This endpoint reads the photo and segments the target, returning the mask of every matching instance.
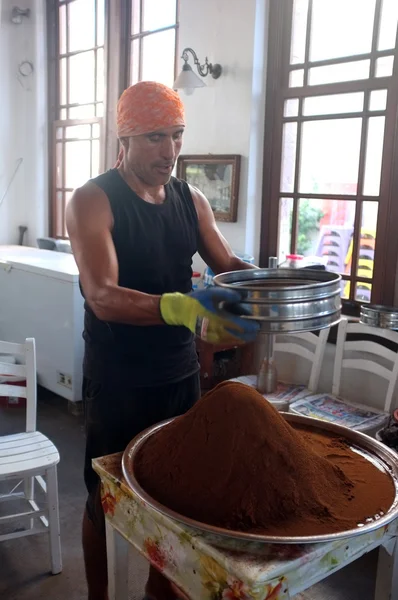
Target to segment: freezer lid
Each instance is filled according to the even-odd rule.
[[[72,254],[39,249],[40,248],[21,246],[4,246],[0,245],[0,269],[8,270],[17,269],[20,271],[35,273],[56,279],[78,283],[79,275],[77,266]]]

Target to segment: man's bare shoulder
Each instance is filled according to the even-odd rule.
[[[67,227],[71,226],[72,222],[79,221],[93,221],[93,217],[97,221],[105,219],[110,225],[113,221],[110,204],[107,196],[103,190],[93,182],[89,181],[80,187],[75,189],[71,198],[68,204],[66,213]]]
[[[196,187],[189,184],[188,183],[192,197],[199,219],[208,219],[212,214],[212,210],[209,202],[205,195]]]
[[[105,193],[101,188],[92,181],[88,181],[83,185],[75,189],[71,198],[70,203],[74,204],[77,207],[94,204],[99,205],[102,203],[109,203],[109,202]]]
[[[194,205],[195,203],[196,210],[201,210],[205,209],[209,206],[209,202],[205,195],[200,190],[200,189],[189,183],[188,186],[189,186],[189,190],[191,193],[192,198]]]

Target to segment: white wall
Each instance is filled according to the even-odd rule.
[[[0,244],[18,243],[18,225],[24,225],[28,227],[25,244],[35,245],[36,237],[47,234],[48,199],[47,184],[47,125],[45,35],[45,0],[24,0],[20,8],[31,8],[31,16],[20,25],[13,24],[10,20],[12,6],[19,4],[12,0],[2,0],[0,28],[0,201],[6,193],[0,208]],[[33,74],[27,77],[18,76],[18,67],[22,61],[30,61],[34,68]],[[7,192],[8,186],[20,161],[19,168]]]
[[[241,252],[248,251],[254,254],[257,260],[259,233],[258,229],[261,192],[261,178],[258,167],[262,160],[262,142],[265,82],[264,59],[266,11],[267,0],[200,0],[181,0],[180,15],[180,52],[186,47],[192,47],[203,64],[206,55],[211,63],[221,63],[223,70],[221,77],[215,81],[208,75],[205,80],[207,87],[197,89],[192,96],[182,96],[186,108],[187,128],[184,134],[183,154],[240,154],[242,159],[237,223],[219,223],[219,227],[234,249]],[[249,164],[249,152],[254,163]],[[196,268],[202,264],[195,261]]]

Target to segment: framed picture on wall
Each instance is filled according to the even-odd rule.
[[[196,187],[205,195],[209,202],[214,213],[215,219],[219,221],[230,222],[237,222],[237,217],[240,171],[240,155],[219,155],[209,154],[207,155],[182,155],[178,158],[177,167],[177,177]]]

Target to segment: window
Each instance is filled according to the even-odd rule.
[[[348,303],[374,302],[393,303],[397,249],[390,242],[396,235],[391,224],[394,209],[392,199],[397,196],[398,186],[393,176],[394,157],[398,148],[394,130],[398,112],[398,77],[397,44],[398,2],[394,0],[288,0],[282,3],[271,0],[270,13],[270,30],[264,168],[263,224],[261,248],[261,264],[267,264],[268,256],[277,255],[280,263],[289,252],[319,258],[329,270],[342,274],[342,298]]]
[[[178,7],[177,0],[132,0],[130,39],[130,85],[142,80],[157,81],[171,87],[175,79],[178,18]]]
[[[59,0],[52,5],[54,18],[52,22],[53,60],[53,68],[49,78],[51,88],[52,110],[52,126],[50,145],[52,184],[51,188],[52,210],[52,234],[56,237],[66,237],[65,216],[65,209],[74,189],[101,171],[101,132],[103,125],[105,85],[104,67],[105,13],[105,0]]]
[[[52,125],[49,148],[50,161],[51,235],[58,238],[66,238],[65,209],[74,189],[114,164],[117,156],[117,142],[114,125],[116,102],[122,91],[131,84],[141,80],[156,80],[172,87],[175,76],[178,23],[178,0],[47,0],[49,75],[49,120]]]

